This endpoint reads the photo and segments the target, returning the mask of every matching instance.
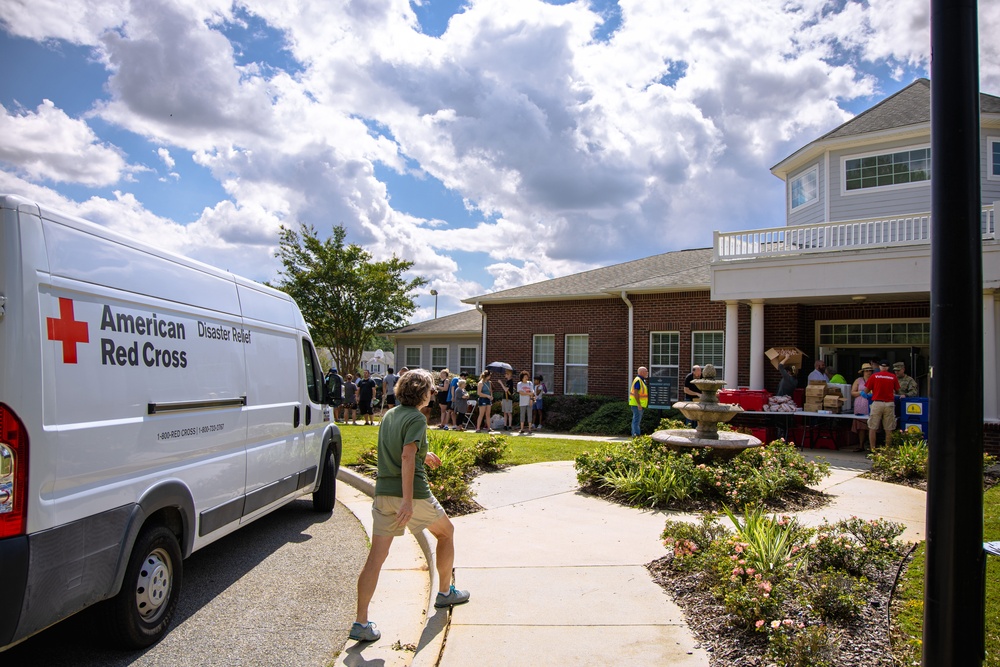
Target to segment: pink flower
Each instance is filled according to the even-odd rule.
[[[760,628],[765,624],[765,622],[762,618],[761,620],[757,620],[755,624],[755,627],[759,629]]]

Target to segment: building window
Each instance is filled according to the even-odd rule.
[[[823,323],[818,323],[820,346],[848,346],[853,345],[876,346],[930,346],[930,321],[920,321],[886,322]]]
[[[651,378],[665,378],[671,385],[670,399],[674,401],[678,400],[679,356],[679,332],[650,332],[650,365],[649,372]]]
[[[468,376],[473,377],[478,376],[478,348],[474,347],[459,347],[459,364],[458,373],[465,372]]]
[[[549,393],[554,392],[554,363],[555,359],[554,348],[555,335],[535,335],[533,338],[533,367],[532,376],[542,375],[544,383]]]
[[[408,369],[416,369],[421,367],[421,347],[405,347],[405,364]]]
[[[724,365],[724,331],[709,331],[705,332],[692,332],[692,365],[698,365],[703,367],[708,364],[712,364],[716,369],[718,378],[723,375]]]
[[[1000,180],[1000,138],[996,137],[989,137],[987,140],[987,155],[988,165],[987,178],[990,180]]]
[[[921,148],[882,154],[844,159],[844,190],[850,191],[880,187],[892,186],[930,181],[931,175],[931,148]]]
[[[588,385],[588,358],[589,336],[585,334],[571,334],[565,336],[565,394],[573,394],[582,395],[587,393]]]
[[[438,372],[447,367],[447,357],[448,347],[431,347],[431,370],[434,372]]]
[[[790,183],[790,196],[791,208],[793,210],[818,200],[818,165],[792,179]]]

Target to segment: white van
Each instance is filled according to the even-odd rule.
[[[0,197],[0,651],[93,604],[104,601],[109,628],[126,646],[143,647],[160,640],[169,625],[181,590],[183,557],[304,494],[311,493],[316,511],[333,509],[342,443],[323,398],[323,375],[302,314],[288,295],[234,275],[124,237],[91,223],[59,214],[16,196]]]

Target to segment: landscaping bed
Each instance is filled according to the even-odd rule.
[[[708,516],[698,525],[668,521],[662,537],[672,553],[647,565],[653,577],[682,609],[686,622],[709,654],[712,667],[759,667],[778,665],[822,667],[888,667],[894,664],[889,636],[889,603],[897,571],[909,548],[896,539],[904,527],[884,520],[868,522],[853,518],[811,530],[786,517],[771,516],[759,508],[749,508],[744,517],[730,517],[739,530],[727,530],[715,517]]]
[[[829,501],[825,494],[809,489],[830,473],[827,462],[808,462],[792,444],[779,440],[763,446],[747,449],[729,460],[714,459],[709,451],[701,449],[674,450],[644,435],[628,441],[601,443],[576,458],[577,479],[583,491],[632,506],[690,511],[720,511],[724,506],[740,507],[750,504],[763,505],[771,509],[789,512],[818,507]]]

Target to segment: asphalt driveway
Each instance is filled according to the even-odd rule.
[[[309,499],[294,502],[193,554],[185,563],[183,590],[172,629],[160,643],[143,652],[123,652],[101,644],[99,613],[84,612],[0,654],[0,665],[97,667],[140,666],[177,667],[256,666],[325,667],[344,646],[356,604],[356,579],[369,549],[366,532],[355,516],[339,501],[332,515],[314,513]]]

